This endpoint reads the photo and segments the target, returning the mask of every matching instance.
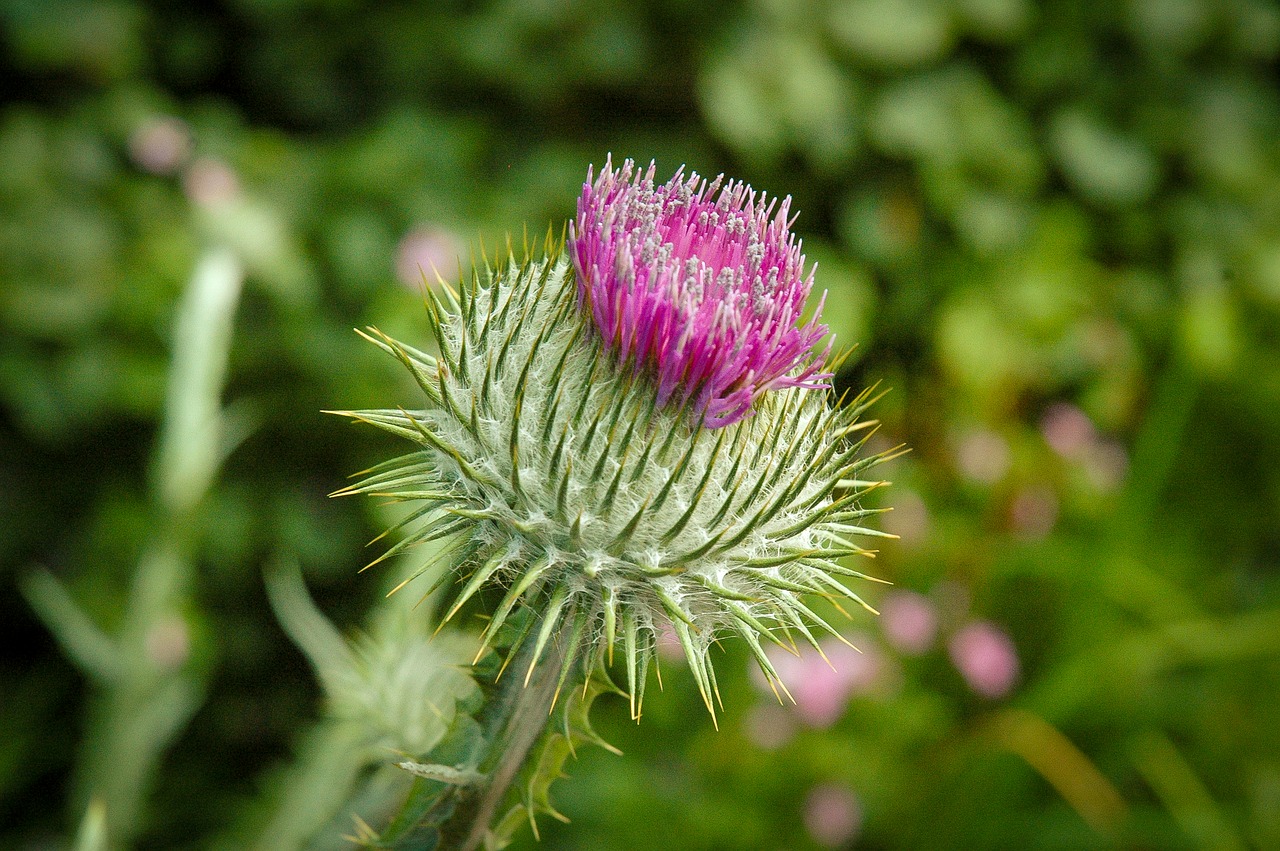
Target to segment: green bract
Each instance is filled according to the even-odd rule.
[[[555,245],[541,259],[477,269],[456,295],[446,285],[429,294],[428,311],[441,353],[434,357],[371,329],[369,338],[408,367],[424,394],[417,407],[342,413],[411,440],[418,448],[373,469],[344,493],[376,494],[416,504],[392,553],[442,536],[456,536],[452,556],[464,581],[446,619],[489,584],[505,590],[484,635],[488,644],[522,606],[531,609],[514,642],[534,641],[530,672],[553,637],[562,643],[561,686],[578,665],[585,676],[621,645],[633,716],[640,714],[648,665],[659,633],[668,622],[681,643],[709,711],[717,687],[707,648],[720,634],[739,634],[771,681],[777,680],[761,641],[791,645],[793,634],[816,646],[813,629],[836,633],[802,598],[806,593],[863,602],[837,578],[866,576],[841,562],[847,556],[872,554],[854,540],[884,534],[861,524],[874,510],[860,507],[859,498],[879,483],[861,477],[880,457],[858,456],[874,422],[858,419],[871,400],[865,392],[848,405],[833,406],[829,391],[795,387],[764,393],[751,417],[721,428],[706,428],[688,408],[662,407],[650,375],[615,365],[582,309],[570,265]]]

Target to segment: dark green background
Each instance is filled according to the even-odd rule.
[[[0,846],[44,849],[75,833],[72,772],[93,693],[14,589],[35,564],[52,570],[105,628],[113,627],[137,556],[156,532],[147,476],[163,400],[173,307],[204,245],[234,242],[250,269],[234,332],[226,399],[250,401],[258,423],[201,505],[195,529],[198,573],[186,619],[209,684],[205,703],[158,770],[142,847],[205,847],[267,806],[269,782],[321,710],[318,687],[266,607],[260,570],[273,557],[298,558],[323,609],[351,629],[378,597],[363,545],[384,521],[372,502],[324,496],[396,446],[317,411],[413,403],[397,367],[349,330],[369,323],[425,346],[420,300],[393,273],[398,240],[417,227],[493,244],[567,220],[588,167],[609,153],[735,177],[793,201],[838,340],[859,345],[839,384],[893,388],[877,408],[886,445],[906,441],[914,450],[885,473],[902,541],[883,546],[877,574],[935,599],[948,622],[985,617],[1009,632],[1021,656],[1022,678],[1007,698],[987,701],[968,689],[941,646],[919,658],[888,657],[896,674],[881,692],[856,698],[831,730],[804,730],[778,751],[751,745],[743,721],[763,696],[749,684],[746,656],[731,642],[719,666],[727,709],[715,733],[678,665],[635,728],[620,701],[601,700],[598,725],[627,755],[585,750],[553,795],[573,824],[543,823],[543,848],[805,848],[804,797],[819,782],[847,785],[862,803],[859,848],[1277,848],[1280,839],[1280,8],[1264,0],[907,0],[413,3],[310,0],[175,2],[0,0]],[[188,201],[180,174],[149,174],[130,153],[130,139],[158,116],[176,116],[190,128],[195,156],[223,162],[237,174],[245,206],[230,223]],[[999,731],[1028,716],[1061,733],[1117,790],[1123,805],[1100,823],[1069,802]],[[1048,445],[1041,423],[1065,401],[1096,424],[1093,448],[1065,457]],[[1007,447],[1007,468],[966,469],[964,447]],[[880,641],[874,619],[855,613],[853,627]]]

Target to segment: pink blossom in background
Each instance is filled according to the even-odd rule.
[[[873,692],[885,681],[886,661],[878,646],[866,636],[852,636],[851,641],[859,650],[831,638],[819,642],[827,661],[810,645],[800,644],[795,655],[775,646],[767,647],[766,652],[780,679],[795,701],[792,712],[804,725],[820,729],[830,727],[842,716],[852,696]],[[763,692],[773,694],[763,673],[756,670],[753,674],[757,687]]]
[[[233,169],[221,160],[206,157],[195,160],[185,171],[182,179],[184,192],[189,200],[197,206],[207,208],[220,207],[234,200],[240,193],[240,181]]]
[[[171,116],[155,117],[144,122],[135,129],[128,141],[129,154],[134,163],[147,172],[159,175],[175,174],[187,161],[191,155],[193,146],[192,134],[185,122]]]
[[[997,626],[987,621],[974,621],[965,626],[950,639],[948,647],[951,660],[968,684],[976,693],[991,699],[1001,698],[1010,692],[1018,677],[1020,665],[1015,645],[1010,637]]]
[[[1041,418],[1040,427],[1044,439],[1055,452],[1064,458],[1071,460],[1079,460],[1084,457],[1097,440],[1097,431],[1091,419],[1077,406],[1064,402],[1057,402],[1050,406]]]
[[[1042,418],[1040,427],[1047,444],[1062,458],[1081,464],[1091,484],[1100,490],[1109,491],[1118,486],[1128,472],[1128,454],[1119,443],[1102,437],[1089,417],[1079,408],[1069,403],[1059,402],[1049,407]]]
[[[400,241],[396,249],[395,270],[398,281],[407,288],[417,290],[425,282],[434,283],[436,271],[446,278],[454,277],[464,247],[460,238],[449,230],[432,225],[421,225],[408,232]]]
[[[880,604],[881,617],[879,621],[887,641],[892,647],[907,655],[919,655],[929,650],[936,640],[939,626],[937,610],[932,602],[921,594],[904,590],[894,590],[885,595]]]
[[[850,696],[872,693],[881,683],[886,672],[886,660],[879,645],[868,635],[855,632],[847,637],[853,647],[831,637],[818,642],[832,665],[819,661],[829,671],[834,666]],[[816,652],[809,648],[809,652],[816,656]]]
[[[656,653],[661,659],[673,662],[683,662],[686,658],[684,650],[676,633],[669,621],[665,619],[656,619],[655,625],[657,629],[656,642]]]
[[[1054,491],[1043,485],[1025,487],[1016,493],[1009,507],[1009,521],[1012,531],[1021,538],[1032,540],[1041,540],[1051,532],[1057,521],[1059,509],[1059,500]]]
[[[855,793],[846,785],[839,783],[823,783],[812,788],[805,799],[804,824],[811,838],[820,845],[831,848],[845,846],[856,837],[861,827],[863,818],[862,807]]]
[[[1003,478],[1011,466],[1011,453],[1007,442],[1000,434],[988,429],[978,429],[970,432],[960,439],[956,447],[956,460],[958,468],[964,476],[980,484],[991,485]]]
[[[797,328],[813,281],[813,268],[806,269],[800,245],[791,232],[790,197],[778,202],[740,182],[706,179],[679,171],[665,185],[654,185],[655,164],[642,173],[630,159],[615,171],[609,159],[595,181],[589,172],[569,234],[580,294],[604,343],[620,364],[654,372],[659,402],[687,406],[708,427],[726,426],[747,417],[756,398],[771,388],[830,386],[812,349],[828,330],[815,319]]]

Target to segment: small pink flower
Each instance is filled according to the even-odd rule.
[[[811,789],[806,799],[804,817],[805,828],[816,843],[831,848],[844,846],[856,837],[861,827],[863,815],[861,806],[855,793],[843,783],[823,783]]]
[[[795,702],[793,712],[800,721],[810,727],[824,729],[834,724],[843,714],[852,696],[873,691],[883,680],[885,661],[877,646],[865,637],[854,637],[858,650],[832,639],[820,642],[825,659],[811,646],[801,645],[795,655],[775,646],[765,651],[780,679]],[[771,691],[763,674],[757,672],[757,685],[763,691]]]
[[[221,160],[209,157],[194,160],[183,174],[183,189],[189,200],[197,206],[211,209],[224,206],[237,198],[241,191],[240,181],[236,173],[231,167]]]
[[[1069,460],[1078,460],[1084,456],[1096,442],[1098,435],[1092,420],[1077,406],[1064,402],[1057,402],[1049,407],[1041,418],[1040,428],[1045,440],[1058,455]]]
[[[151,119],[143,123],[130,135],[128,146],[131,159],[143,170],[158,175],[170,175],[177,171],[190,157],[193,145],[190,129],[184,122],[174,117],[166,116]]]
[[[463,249],[460,239],[450,231],[430,225],[423,225],[412,230],[402,238],[397,248],[395,266],[397,279],[406,287],[416,290],[421,286],[425,275],[429,280],[433,280],[437,269],[441,275],[447,275],[457,266],[459,257]]]
[[[976,693],[991,699],[1001,698],[1010,692],[1018,677],[1020,666],[1016,648],[1011,638],[997,626],[987,621],[974,621],[959,630],[949,641],[949,651],[951,659],[968,684]]]
[[[902,590],[895,590],[886,595],[880,605],[881,617],[880,622],[886,638],[890,645],[901,652],[910,655],[918,655],[928,651],[936,639],[938,630],[938,614],[932,602],[918,593]]]
[[[829,375],[820,372],[813,348],[828,330],[815,320],[797,328],[813,279],[812,266],[807,272],[800,244],[790,232],[790,197],[779,203],[739,182],[677,174],[663,186],[654,185],[655,164],[642,174],[629,159],[615,172],[609,159],[594,183],[589,172],[570,235],[580,294],[606,346],[621,365],[654,373],[660,402],[686,406],[709,427],[727,426],[749,415],[754,401],[769,388],[828,386]]]
[[[669,620],[662,619],[655,622],[656,632],[656,653],[664,660],[674,662],[685,662],[685,650]]]

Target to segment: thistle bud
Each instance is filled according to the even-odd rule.
[[[863,472],[879,458],[858,455],[872,424],[858,419],[870,402],[867,392],[845,405],[834,405],[828,379],[835,366],[812,352],[826,329],[815,321],[797,325],[814,277],[790,232],[789,198],[776,205],[742,184],[677,175],[660,188],[629,161],[585,184],[567,252],[549,238],[542,257],[478,267],[458,291],[429,292],[428,314],[440,349],[437,357],[372,330],[368,337],[408,368],[423,393],[418,406],[346,413],[414,442],[414,451],[380,465],[343,493],[374,493],[417,504],[394,551],[453,535],[460,587],[447,618],[488,585],[503,590],[483,638],[490,643],[522,608],[531,611],[514,643],[532,642],[531,672],[551,640],[560,641],[561,685],[576,670],[585,677],[621,649],[633,715],[638,717],[658,631],[670,622],[709,710],[717,690],[708,648],[720,635],[740,635],[772,684],[778,677],[761,643],[792,644],[794,636],[818,648],[815,631],[837,633],[806,601],[806,594],[863,602],[841,579],[867,576],[844,563],[847,556],[872,555],[857,539],[885,534],[863,524],[873,512],[858,501],[874,485]]]

